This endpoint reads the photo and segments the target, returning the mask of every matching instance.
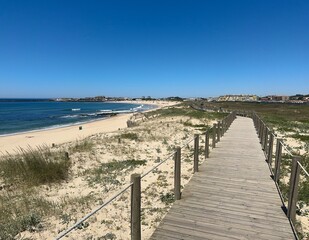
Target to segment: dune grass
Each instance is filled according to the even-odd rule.
[[[71,146],[70,149],[72,152],[89,152],[94,149],[92,148],[95,146],[94,142],[87,138],[83,140],[77,140],[74,145]]]
[[[15,190],[0,194],[0,239],[13,240],[16,235],[21,232],[27,230],[31,232],[39,231],[44,228],[44,223],[42,221],[43,216],[53,214],[59,214],[59,209],[57,205],[43,198],[38,196],[38,194],[31,189],[24,188],[24,189]]]
[[[66,156],[64,151],[52,151],[46,146],[42,146],[35,149],[29,147],[28,149],[24,149],[20,148],[16,154],[8,154],[0,158],[0,170],[1,168],[0,176],[6,184],[26,184],[32,186],[43,184],[47,184],[61,181],[67,179],[70,166],[70,160]]]
[[[120,136],[119,134],[119,138],[133,140],[138,140],[138,135],[136,133],[128,132],[126,133],[122,133]]]

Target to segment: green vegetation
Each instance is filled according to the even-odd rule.
[[[169,193],[169,192],[165,194],[162,193],[160,196],[160,200],[167,205],[171,204],[171,203],[175,202],[175,198],[174,193]]]
[[[294,134],[288,136],[299,140],[305,142],[309,142],[309,135],[302,135],[298,133]]]
[[[80,140],[76,141],[76,143],[69,149],[73,152],[89,152],[93,149],[94,145],[94,143],[89,139],[83,139],[85,140]]]
[[[1,201],[0,210],[0,239],[13,240],[16,235],[20,232],[27,230],[31,232],[38,231],[42,230],[43,226],[41,222],[43,216],[51,214],[55,214],[59,213],[58,208],[54,203],[37,196],[31,191],[26,189],[26,190],[19,192],[11,192],[5,195],[4,194],[0,195],[0,203]]]
[[[99,183],[104,185],[109,184],[118,185],[121,183],[117,180],[117,176],[121,174],[121,171],[125,170],[125,172],[133,170],[135,168],[140,165],[144,165],[146,164],[146,160],[126,160],[124,161],[115,161],[101,164],[99,167],[88,170],[86,170],[84,174],[87,175],[87,179],[90,185],[94,184],[95,183]]]
[[[212,103],[203,101],[198,101],[189,103],[207,109],[211,109],[219,111],[224,109],[229,110],[234,110],[247,111],[251,112],[254,111],[264,119],[266,123],[272,127],[277,127],[279,131],[293,131],[297,129],[301,132],[304,131],[308,131],[309,127],[309,106],[307,105],[294,104],[282,103],[272,103],[238,102],[216,102]]]
[[[204,132],[208,130],[209,129],[211,128],[207,125],[205,124],[192,124],[192,123],[188,121],[183,123],[184,125],[184,126],[196,128],[194,129],[199,130]]]
[[[217,119],[221,119],[228,115],[226,113],[214,112],[208,112],[204,111],[196,110],[192,108],[188,105],[184,104],[186,106],[181,108],[177,107],[168,108],[164,109],[157,109],[159,110],[149,112],[145,114],[148,117],[155,115],[159,115],[162,117],[170,117],[185,116],[197,119],[208,119],[212,120]]]
[[[138,140],[138,135],[136,133],[128,132],[129,133],[124,133],[120,135],[119,134],[119,138],[133,140]]]
[[[44,146],[36,149],[29,148],[26,150],[20,148],[16,155],[8,154],[0,158],[0,170],[1,168],[0,176],[5,182],[7,184],[26,184],[32,186],[56,182],[67,179],[70,166],[70,160],[66,157],[65,152],[61,151],[51,151],[48,147]]]

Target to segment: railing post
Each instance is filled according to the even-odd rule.
[[[131,190],[131,240],[141,240],[141,175],[139,174],[132,174],[131,177],[131,181],[133,184]]]
[[[266,125],[265,126],[265,131],[264,135],[263,148],[264,151],[267,155],[267,147],[268,133],[268,129]]]
[[[300,173],[300,168],[298,162],[301,158],[298,156],[293,156],[291,173],[290,182],[289,196],[288,205],[288,210],[287,214],[288,218],[293,222],[294,226],[296,222],[296,207],[298,196],[298,188]]]
[[[254,117],[256,126],[256,130],[258,133],[259,127],[259,123],[260,125],[259,120],[256,114],[254,114]]]
[[[225,120],[226,122],[225,117],[222,121],[222,127],[221,136],[222,138],[225,132]]]
[[[264,143],[266,131],[266,127],[264,123],[263,124],[262,130],[262,134],[261,139],[262,137],[261,142],[262,148],[264,151],[263,146],[264,148]]]
[[[282,152],[282,148],[281,139],[277,139],[276,146],[275,164],[274,181],[277,182],[279,181],[280,174],[281,158]]]
[[[217,126],[217,142],[221,141],[220,140],[220,136],[221,134],[220,133],[221,129],[220,131],[221,127],[220,121],[218,121]]]
[[[221,131],[220,132],[222,138],[224,134],[224,118],[221,122]]]
[[[263,122],[261,121],[259,129],[259,139],[262,146],[263,137],[263,133],[264,129]]]
[[[267,157],[268,156],[267,160],[270,167],[271,170],[272,168],[271,169],[272,164],[272,160],[273,146],[273,134],[274,133],[270,132],[269,145],[268,149],[268,153]]]
[[[228,119],[224,118],[223,125],[223,131],[222,136],[226,133],[227,129],[227,120]]]
[[[177,147],[174,157],[175,164],[174,167],[174,190],[175,200],[180,200],[181,198],[181,193],[180,189],[181,185],[181,148],[179,147]]]
[[[212,148],[215,148],[216,144],[216,124],[213,124],[212,133]]]
[[[209,130],[207,130],[205,134],[205,159],[208,158],[209,158]]]
[[[260,143],[262,143],[263,127],[263,123],[261,119],[260,121],[260,125],[259,132]]]
[[[198,168],[199,156],[199,136],[200,135],[196,134],[194,136],[194,173],[197,172],[198,172]]]

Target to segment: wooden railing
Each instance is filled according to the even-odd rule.
[[[161,165],[170,159],[174,159],[174,194],[175,200],[181,199],[181,150],[194,140],[193,169],[193,173],[198,172],[199,170],[199,142],[200,136],[205,136],[204,157],[205,159],[209,157],[210,151],[210,134],[212,137],[212,148],[215,148],[216,144],[228,129],[236,117],[236,112],[231,112],[230,114],[220,121],[213,125],[213,127],[209,129],[205,132],[201,134],[195,134],[194,138],[185,143],[182,147],[177,147],[176,150],[165,159],[153,167],[148,171],[142,175],[138,174],[131,174],[131,182],[116,194],[109,199],[103,204],[98,207],[93,211],[78,221],[72,226],[61,233],[55,238],[57,240],[62,238],[67,235],[81,224],[100,210],[110,203],[129,189],[131,189],[131,240],[141,240],[141,179],[142,179]]]
[[[300,176],[302,171],[303,180],[305,181],[309,179],[309,175],[305,168],[301,165],[301,157],[292,154],[289,150],[287,146],[283,143],[282,139],[277,138],[277,137],[273,130],[267,126],[263,120],[255,113],[248,113],[248,112],[244,115],[252,117],[263,150],[273,178],[276,184],[283,202],[284,206],[287,210],[287,216],[295,227],[296,221],[296,214],[299,189]],[[287,206],[285,205],[285,201],[281,190],[279,185],[280,175],[280,170],[282,167],[282,154],[283,150],[286,151],[291,160],[291,167],[289,183],[289,189],[287,201]],[[276,147],[274,152],[274,142]],[[273,164],[273,155],[275,161]]]

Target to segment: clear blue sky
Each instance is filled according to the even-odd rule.
[[[130,0],[83,0],[0,0],[0,98],[15,97],[79,97],[102,95],[109,96],[128,96],[132,97],[147,96],[159,97],[174,96],[190,97],[199,96],[204,97],[228,94],[282,94],[309,93],[309,1],[289,0],[184,0],[151,0],[134,1]]]

